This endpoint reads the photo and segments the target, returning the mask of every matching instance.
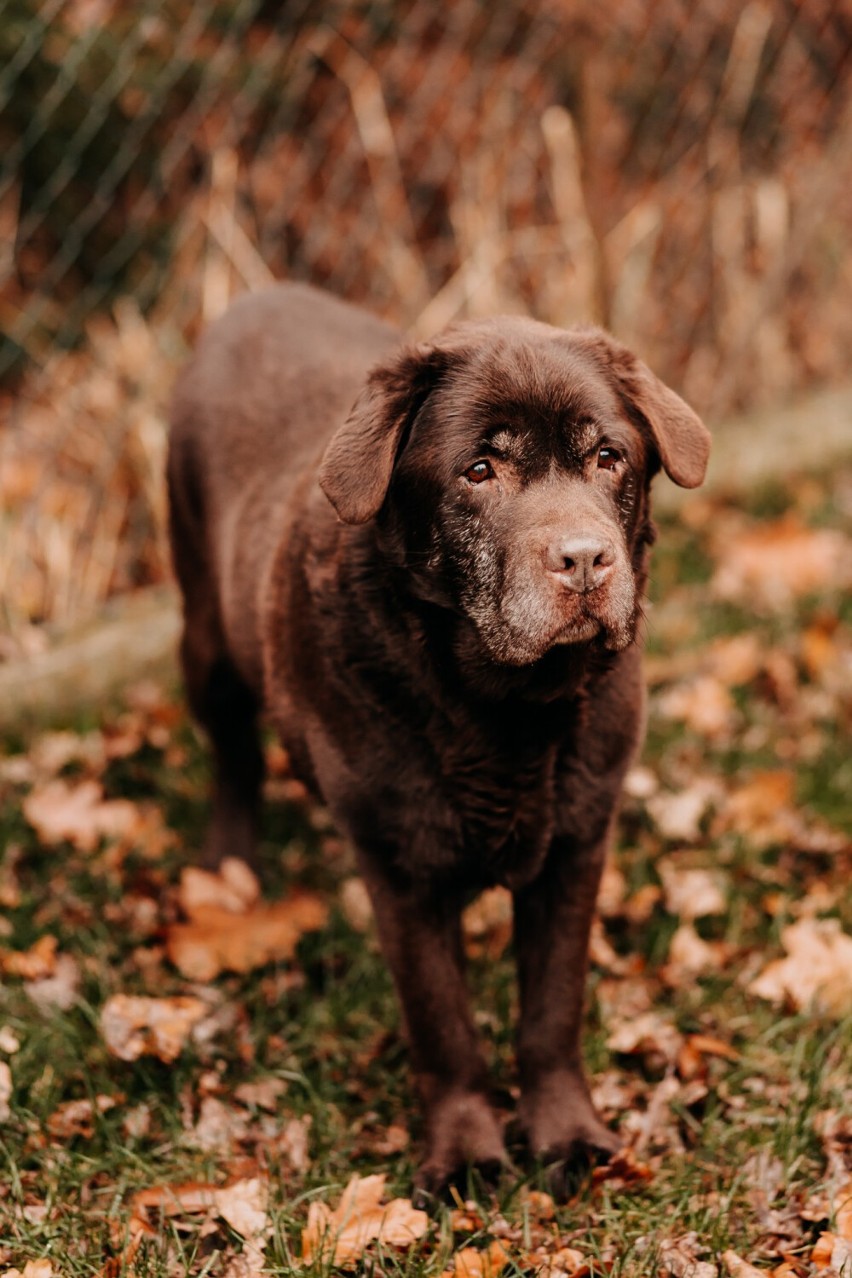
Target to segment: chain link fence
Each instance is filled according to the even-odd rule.
[[[808,385],[848,379],[852,349],[852,0],[501,0],[403,0],[170,0],[169,4],[112,0],[0,0],[0,632],[0,657],[43,643],[43,623],[83,618],[108,596],[167,574],[162,474],[168,390],[176,368],[201,326],[220,313],[234,293],[283,277],[312,280],[425,334],[459,317],[519,310],[558,324],[593,319],[610,327],[710,418],[788,397]]]

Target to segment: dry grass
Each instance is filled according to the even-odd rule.
[[[163,108],[164,197],[150,187],[108,212],[137,234],[169,217],[168,261],[140,276],[139,300],[124,295],[88,318],[82,342],[73,350],[52,349],[46,336],[85,304],[88,293],[58,298],[11,283],[1,312],[21,328],[32,363],[19,385],[0,402],[0,658],[44,643],[43,623],[69,624],[92,613],[109,595],[159,580],[168,572],[162,478],[168,386],[199,329],[223,310],[232,294],[292,275],[315,280],[389,315],[422,336],[456,319],[499,311],[528,311],[557,324],[593,319],[608,324],[712,420],[735,409],[775,402],[812,383],[847,379],[852,337],[849,190],[852,186],[852,99],[847,91],[841,7],[809,0],[788,24],[764,5],[723,0],[689,15],[680,0],[618,8],[617,15],[590,3],[558,21],[519,0],[489,26],[472,0],[455,0],[446,26],[438,30],[426,0],[414,0],[394,31],[382,31],[376,12],[343,6],[288,33],[254,23],[244,53],[216,81],[216,42],[192,37],[210,110]],[[25,242],[20,186],[12,184],[0,201],[0,216],[29,271],[45,247]],[[203,161],[190,178],[185,157],[191,149]]]

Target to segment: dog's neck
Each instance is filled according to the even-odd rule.
[[[550,705],[580,704],[598,680],[608,675],[618,663],[620,653],[607,651],[593,642],[554,647],[536,662],[521,667],[496,663],[489,655],[471,622],[454,611],[409,596],[409,608],[402,613],[412,633],[412,639],[424,654],[423,680],[435,680],[450,699],[464,698],[469,706],[471,698],[479,702],[484,712],[491,706],[505,708],[514,705],[519,711]]]

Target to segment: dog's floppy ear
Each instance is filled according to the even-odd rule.
[[[377,514],[385,499],[393,467],[406,431],[448,365],[450,353],[433,345],[422,343],[404,345],[385,362],[373,368],[348,417],[332,438],[323,457],[319,474],[319,484],[343,522],[353,524],[365,523]]]
[[[695,412],[673,391],[654,375],[648,367],[625,347],[600,329],[576,330],[576,335],[604,359],[605,369],[613,379],[627,407],[640,415],[649,428],[665,471],[675,483],[684,488],[698,487],[704,480],[711,444],[710,433]]]

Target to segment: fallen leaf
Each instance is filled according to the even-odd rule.
[[[794,1260],[784,1260],[780,1265],[774,1266],[770,1272],[773,1278],[800,1278],[802,1270],[802,1264],[801,1259],[797,1258]]]
[[[608,938],[601,918],[594,917],[589,942],[589,957],[594,966],[617,974],[626,973],[629,969],[630,961],[617,953]]]
[[[592,1177],[593,1184],[616,1181],[622,1184],[644,1183],[653,1179],[653,1172],[649,1165],[637,1159],[635,1152],[632,1148],[625,1148],[615,1153],[604,1165],[593,1168]]]
[[[262,1257],[272,1229],[268,1214],[268,1182],[265,1177],[253,1176],[236,1180],[224,1186],[195,1182],[162,1185],[137,1192],[131,1200],[131,1218],[139,1221],[144,1230],[151,1232],[151,1213],[167,1217],[213,1213],[222,1219],[243,1238],[251,1273],[261,1273]]]
[[[107,1047],[111,1054],[125,1061],[133,1061],[144,1055],[153,1055],[167,1063],[174,1062],[186,1044],[194,1027],[200,1023],[210,1010],[207,1004],[198,998],[190,996],[162,998],[117,994],[108,999],[101,1012],[101,1028]]]
[[[706,1059],[697,1050],[687,1036],[679,1050],[676,1063],[678,1076],[685,1081],[691,1081],[695,1079],[704,1079],[707,1075]]]
[[[659,1264],[661,1269],[676,1278],[717,1278],[719,1268],[710,1262],[699,1260],[694,1253],[694,1235],[688,1235],[681,1239],[662,1241],[659,1252]]]
[[[287,1091],[288,1085],[286,1080],[274,1076],[270,1076],[253,1082],[246,1082],[238,1085],[235,1090],[234,1095],[236,1099],[246,1106],[252,1106],[272,1112],[278,1108],[278,1103],[282,1095]]]
[[[197,907],[192,922],[171,925],[167,933],[166,944],[169,960],[190,980],[208,982],[224,971],[245,972],[272,962],[292,958],[298,941],[303,934],[324,927],[328,912],[327,904],[315,894],[301,891],[277,903],[259,905],[239,915],[215,906]]]
[[[451,1228],[453,1233],[472,1233],[483,1228],[484,1222],[474,1201],[466,1201],[463,1206],[453,1208],[450,1213]]]
[[[35,738],[29,750],[29,757],[36,772],[45,779],[53,777],[70,763],[79,763],[96,772],[102,771],[106,761],[103,738],[100,732],[94,731],[81,735],[67,730],[44,733]]]
[[[679,866],[672,858],[663,858],[657,862],[657,869],[662,881],[665,907],[668,911],[687,922],[703,917],[724,913],[727,906],[727,898],[723,886],[724,881],[720,873],[712,870]]]
[[[735,1252],[729,1249],[723,1253],[722,1259],[726,1269],[731,1278],[766,1278],[766,1271],[759,1269],[742,1258]]]
[[[533,1220],[541,1222],[551,1221],[555,1215],[555,1202],[551,1195],[541,1191],[525,1189],[521,1201]]]
[[[795,774],[787,769],[757,771],[747,782],[739,786],[727,796],[716,817],[714,827],[717,832],[731,831],[747,836],[761,847],[786,841],[790,832],[790,814],[794,800]]]
[[[541,1278],[580,1278],[590,1272],[590,1265],[586,1256],[579,1250],[569,1247],[563,1247],[545,1258],[543,1266],[540,1270]]]
[[[624,1020],[608,1036],[607,1045],[611,1051],[626,1054],[657,1052],[668,1061],[675,1061],[682,1042],[682,1036],[668,1017],[659,1012],[652,1010]]]
[[[367,933],[373,925],[373,911],[367,888],[363,880],[357,876],[351,876],[344,881],[340,889],[340,901],[342,912],[352,928],[357,932],[363,934]]]
[[[645,801],[654,795],[659,790],[659,780],[656,774],[649,766],[639,764],[630,768],[626,774],[623,787],[625,794],[635,799]]]
[[[608,857],[605,863],[598,892],[597,903],[597,913],[604,918],[617,918],[623,914],[627,888],[625,876],[615,864],[612,857]]]
[[[326,1265],[346,1265],[359,1259],[371,1242],[378,1241],[387,1246],[406,1249],[425,1233],[429,1225],[428,1214],[413,1208],[410,1199],[395,1199],[386,1205],[381,1203],[386,1177],[382,1174],[362,1178],[355,1175],[349,1182],[335,1210],[319,1200],[310,1203],[307,1226],[302,1233],[302,1253],[306,1264],[319,1256]]]
[[[51,845],[67,841],[83,852],[93,851],[103,838],[113,839],[130,837],[138,826],[140,818],[138,808],[128,800],[105,800],[99,783],[90,779],[72,785],[62,779],[56,779],[33,791],[24,799],[22,807],[25,816],[43,844]]]
[[[837,919],[804,918],[783,929],[781,938],[788,957],[771,962],[748,987],[750,992],[771,1002],[782,1003],[789,999],[797,1009],[802,1010],[812,1005],[833,1015],[841,1016],[852,1007],[852,936],[843,932]]]
[[[832,1212],[834,1217],[834,1232],[840,1237],[847,1241],[852,1243],[852,1178],[842,1183],[832,1194],[831,1203]]]
[[[0,1278],[53,1278],[54,1274],[52,1263],[48,1258],[27,1261],[23,1270],[13,1268],[2,1271]]]
[[[811,1252],[811,1262],[818,1269],[828,1269],[833,1273],[840,1275],[852,1271],[852,1243],[848,1240],[828,1231],[821,1233]]]
[[[837,1240],[831,1232],[823,1231],[813,1246],[810,1259],[813,1265],[819,1269],[831,1267],[834,1247]]]
[[[131,1139],[141,1139],[150,1134],[152,1118],[150,1105],[141,1102],[125,1112],[122,1124],[126,1136]]]
[[[189,919],[203,918],[205,909],[212,907],[236,914],[245,913],[256,904],[260,896],[260,886],[257,877],[244,861],[230,857],[224,858],[217,872],[208,871],[195,866],[188,866],[183,869],[177,896],[179,905]]]
[[[668,986],[679,989],[702,973],[719,970],[723,965],[727,957],[727,946],[721,942],[707,942],[700,937],[690,921],[680,925],[671,939],[667,961],[660,974]]]
[[[649,799],[646,806],[651,817],[663,837],[672,841],[692,843],[701,837],[701,823],[720,791],[719,783],[705,778],[701,778],[688,788],[674,793],[662,791]]]
[[[825,590],[841,588],[850,581],[849,565],[852,561],[852,542],[837,530],[807,528],[793,515],[773,522],[763,522],[752,529],[742,529],[734,540],[726,537],[719,565],[711,581],[711,590],[716,598],[776,610],[784,610],[799,596]]]
[[[245,1244],[250,1245],[261,1251],[265,1248],[272,1227],[267,1213],[268,1197],[268,1181],[264,1178],[256,1176],[251,1178],[239,1180],[216,1191],[215,1206],[218,1213],[243,1239]]]
[[[13,1084],[10,1066],[4,1061],[0,1061],[0,1123],[4,1123],[9,1119],[11,1111],[8,1103],[11,1097],[13,1088]]]
[[[506,888],[498,886],[483,891],[475,901],[464,910],[462,917],[462,925],[466,951],[470,957],[483,957],[496,961],[502,954],[512,936],[512,895]]]
[[[24,988],[29,998],[43,1010],[56,1009],[67,1011],[78,1001],[81,978],[81,972],[78,962],[72,955],[60,954],[56,958],[53,974],[41,978],[25,982]]]
[[[661,716],[677,722],[681,722],[693,732],[710,739],[722,738],[730,733],[736,722],[736,707],[728,688],[716,677],[706,674],[674,687],[659,695],[657,705]]]
[[[762,668],[765,656],[764,646],[756,633],[751,631],[735,635],[718,637],[710,646],[708,657],[711,672],[727,687],[739,687],[747,684],[756,678]]]
[[[66,1140],[75,1137],[91,1138],[95,1131],[95,1116],[103,1114],[114,1108],[117,1102],[116,1097],[100,1094],[94,1102],[88,1098],[68,1101],[60,1105],[47,1119],[47,1127],[50,1135],[57,1139]]]
[[[592,1089],[592,1099],[595,1107],[607,1120],[635,1108],[640,1087],[635,1077],[626,1077],[622,1071],[610,1070],[597,1076]]]
[[[499,1241],[494,1239],[485,1251],[470,1247],[464,1248],[455,1254],[452,1266],[443,1272],[447,1275],[452,1275],[452,1278],[497,1278],[510,1258]]]
[[[54,974],[56,966],[58,941],[54,936],[48,934],[39,938],[28,951],[0,951],[0,971],[7,975],[21,977],[27,980],[42,980]]]
[[[182,1143],[190,1147],[200,1149],[206,1152],[228,1153],[234,1145],[246,1136],[248,1129],[248,1117],[244,1110],[238,1110],[214,1096],[205,1096],[200,1103],[198,1120],[185,1131]]]
[[[703,1054],[717,1056],[736,1063],[740,1058],[739,1053],[724,1041],[711,1036],[700,1034],[689,1035],[689,1041],[696,1050]]]
[[[7,1024],[0,1027],[0,1050],[8,1055],[15,1055],[20,1049],[21,1043],[17,1036]]]
[[[289,1119],[282,1128],[276,1142],[277,1148],[281,1157],[293,1172],[303,1174],[309,1166],[309,1137],[312,1120],[310,1114],[302,1117]]]
[[[627,900],[624,907],[624,916],[631,923],[641,925],[648,921],[657,905],[662,898],[662,890],[659,885],[648,883],[640,887]]]

